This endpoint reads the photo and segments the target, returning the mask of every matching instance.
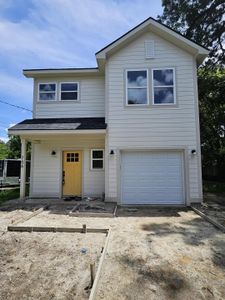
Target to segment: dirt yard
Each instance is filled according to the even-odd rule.
[[[0,299],[4,300],[41,299],[45,300],[54,299],[88,299],[90,291],[87,287],[90,285],[90,263],[95,262],[97,267],[106,236],[103,234],[86,233],[88,234],[76,233],[28,233],[6,232],[6,226],[22,217],[28,216],[32,211],[15,210],[10,212],[0,212],[0,280],[1,284],[0,293]],[[66,225],[61,223],[61,227]]]
[[[180,299],[184,300],[195,299],[225,299],[225,235],[192,211],[187,209],[164,209],[142,208],[136,210],[124,209],[118,209],[116,218],[85,218],[71,217],[66,214],[70,208],[65,205],[59,209],[54,206],[27,221],[22,225],[33,226],[57,226],[80,227],[86,223],[87,227],[104,228],[112,228],[107,252],[98,286],[96,299],[107,299],[114,300],[122,299],[155,300]],[[0,278],[3,288],[0,293],[0,299],[19,299],[36,299],[84,299],[88,297],[88,293],[84,289],[89,283],[89,260],[99,258],[99,245],[102,245],[105,236],[97,234],[90,240],[87,234],[35,233],[7,233],[2,228]],[[83,247],[94,250],[82,256],[79,250]],[[3,221],[4,225],[11,220],[4,211]]]
[[[202,212],[207,216],[224,226],[225,226],[225,196],[217,196],[213,194],[209,194],[209,193],[205,195],[205,197],[203,205],[199,204],[193,206],[195,207]]]

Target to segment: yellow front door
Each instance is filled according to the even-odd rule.
[[[63,164],[63,195],[66,196],[80,196],[81,194],[82,170],[82,152],[80,151],[64,151]]]

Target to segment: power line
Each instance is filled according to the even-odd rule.
[[[26,110],[26,111],[33,112],[33,111],[27,108],[25,108],[21,106],[15,105],[2,100],[0,100],[1,103],[11,106],[15,107],[19,109]]]

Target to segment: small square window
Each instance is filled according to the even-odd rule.
[[[67,153],[66,160],[68,162],[79,162],[79,153],[75,153],[71,152],[72,153]]]
[[[94,150],[93,153],[93,159],[97,159],[95,158],[99,159],[97,158],[103,159],[103,151],[101,150]]]
[[[94,150],[91,150],[91,169],[96,170],[103,170],[104,168],[104,150],[98,149]]]
[[[60,92],[60,100],[65,101],[77,101],[78,99],[78,93],[79,87],[77,82],[73,82],[69,83],[61,83],[60,86],[61,87]]]
[[[103,169],[103,160],[93,160],[92,163],[92,168],[95,169]]]
[[[42,101],[52,101],[56,100],[56,84],[54,83],[43,83],[39,84],[39,100]]]

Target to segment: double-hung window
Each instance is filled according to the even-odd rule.
[[[104,150],[100,149],[92,149],[91,152],[91,169],[94,170],[103,170],[104,168]]]
[[[78,101],[79,99],[79,86],[77,82],[67,82],[63,83],[60,83],[60,100],[65,101]]]
[[[52,101],[56,100],[56,83],[40,83],[39,86],[39,101]]]
[[[166,69],[153,69],[152,73],[153,75],[153,104],[156,105],[171,105],[176,103],[175,90],[175,78],[174,69],[170,68]]]
[[[149,103],[148,88],[148,71],[146,70],[127,70],[126,75],[126,104],[130,106],[131,105],[146,105]]]

